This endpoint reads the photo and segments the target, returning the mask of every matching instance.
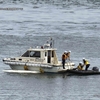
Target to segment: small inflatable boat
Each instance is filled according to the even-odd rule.
[[[93,67],[92,70],[86,70],[88,71],[84,70],[78,70],[76,69],[68,70],[68,74],[69,73],[76,75],[99,75],[100,73],[99,68],[97,67]]]

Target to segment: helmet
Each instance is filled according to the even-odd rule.
[[[67,53],[67,51],[64,51],[64,53]]]
[[[85,60],[85,58],[82,59]]]
[[[71,53],[71,51],[67,51],[70,53]]]
[[[79,62],[79,64],[82,64],[82,62]]]

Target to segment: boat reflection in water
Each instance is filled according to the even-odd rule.
[[[15,72],[16,69],[18,72],[24,72],[24,71],[32,73],[31,72],[39,73],[50,72],[56,73],[61,72],[65,72],[70,69],[74,69],[73,68],[75,64],[71,62],[66,62],[65,65],[65,69],[63,69],[62,65],[62,61],[58,61],[57,55],[56,53],[56,49],[54,47],[54,43],[52,39],[52,38],[42,46],[39,47],[38,45],[36,48],[31,48],[29,49],[23,54],[19,57],[9,58],[4,58],[3,61],[5,64],[10,65],[10,66],[12,70],[12,72]]]

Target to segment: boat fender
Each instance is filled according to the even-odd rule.
[[[28,68],[25,64],[24,69],[24,70],[28,70]]]
[[[40,73],[44,73],[44,71],[41,67],[40,69]]]
[[[92,70],[95,71],[99,71],[99,68],[97,67],[93,67]]]

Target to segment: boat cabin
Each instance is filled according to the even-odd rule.
[[[21,57],[25,57],[26,59],[26,57],[30,59],[28,60],[34,62],[37,63],[35,62],[40,63],[47,63],[54,64],[58,64],[58,61],[56,53],[56,49],[52,48],[46,48],[40,47],[42,48],[37,48],[33,49],[31,48],[26,51]]]

